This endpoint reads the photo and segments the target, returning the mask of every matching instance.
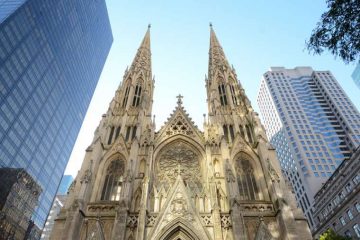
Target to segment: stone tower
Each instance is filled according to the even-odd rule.
[[[154,82],[151,71],[150,27],[147,31],[130,69],[126,70],[121,84],[95,132],[93,141],[88,148],[81,168],[69,191],[69,199],[57,219],[51,239],[102,239],[141,240],[145,239],[168,240],[204,240],[297,239],[312,239],[306,220],[296,205],[293,194],[282,176],[275,152],[268,141],[258,116],[253,110],[244,90],[238,81],[235,71],[229,64],[211,26],[209,60],[209,69],[206,85],[209,116],[204,123],[204,133],[197,128],[182,106],[182,96],[179,95],[175,108],[165,124],[156,132],[154,122],[151,117]]]

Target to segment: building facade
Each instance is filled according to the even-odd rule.
[[[296,193],[296,199],[309,221],[311,227],[314,227],[314,221],[311,211],[315,194],[332,174],[345,158],[349,158],[360,142],[360,115],[330,71],[315,71],[309,67],[298,67],[294,69],[286,69],[282,67],[276,67],[265,73],[262,80],[257,100],[262,116],[267,134],[271,143],[275,148],[284,174],[292,185]]]
[[[3,185],[0,189],[0,239],[37,239],[40,237],[41,229],[37,227],[31,219],[33,211],[38,204],[40,193],[41,195],[41,188],[24,169],[4,168],[0,168],[0,178]]]
[[[316,239],[328,229],[332,228],[336,233],[357,239],[360,239],[360,146],[357,151],[352,155],[350,159],[346,159],[342,163],[316,194],[314,204],[314,211],[315,227],[313,233]]]
[[[60,195],[66,195],[68,191],[68,189],[70,186],[73,180],[73,177],[70,175],[64,175],[61,180],[58,190],[57,194]]]
[[[157,132],[152,117],[152,104],[154,85],[151,67],[150,28],[147,32],[131,66],[126,72],[113,100],[95,132],[92,143],[87,149],[81,169],[70,189],[68,199],[55,224],[51,239],[86,239],[90,237],[96,239],[195,239],[199,240],[214,239],[311,239],[311,234],[306,220],[301,210],[297,208],[294,196],[283,179],[275,151],[268,142],[261,124],[237,78],[235,71],[228,62],[212,28],[211,27],[209,59],[209,72],[206,81],[209,117],[204,123],[204,132],[200,131],[186,112],[182,104],[182,95],[178,96],[176,107],[166,123]]]
[[[0,0],[0,167],[19,168],[24,168],[42,189],[38,205],[32,219],[39,228],[43,227],[55,196],[69,157],[104,64],[112,42],[112,35],[106,8],[105,1],[69,0]]]
[[[55,220],[60,212],[61,208],[65,205],[65,200],[66,202],[67,195],[56,195],[55,199],[54,199],[52,207],[50,211],[46,222],[44,227],[42,231],[41,238],[39,239],[43,240],[47,240],[50,239],[50,236],[53,229]]]
[[[356,67],[353,73],[352,72],[352,77],[355,83],[359,88],[360,90],[360,60]]]

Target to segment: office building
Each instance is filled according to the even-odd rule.
[[[38,239],[42,230],[37,227],[31,219],[33,213],[35,208],[38,204],[39,196],[42,191],[40,187],[24,169],[4,168],[0,168],[0,178],[3,186],[0,189],[0,239]]]
[[[330,228],[334,230],[337,234],[358,239],[360,238],[360,146],[355,153],[348,159],[344,160],[336,170],[315,195],[314,206],[314,215],[315,225],[313,233],[314,237],[318,239],[320,235]]]
[[[311,210],[315,194],[345,158],[349,158],[360,142],[360,114],[343,90],[330,71],[315,71],[310,67],[298,67],[294,69],[286,69],[282,67],[273,67],[263,75],[257,100],[268,136],[277,153],[284,174],[292,185],[296,193],[297,203],[301,206],[307,217],[312,228],[315,221],[311,215]]]
[[[57,194],[58,195],[66,195],[68,191],[68,189],[71,184],[73,180],[73,177],[70,175],[64,175],[61,180]]]
[[[66,165],[106,59],[113,40],[105,0],[90,1],[86,0],[34,0],[12,1],[0,0],[0,123],[0,166],[10,168],[23,168],[42,189],[38,205],[32,217],[33,221],[39,228],[43,227],[55,196]]]
[[[52,207],[50,211],[46,222],[41,235],[41,240],[46,240],[50,239],[50,237],[54,224],[54,222],[60,212],[61,208],[64,206],[67,196],[68,195],[56,195],[55,199],[54,199]]]

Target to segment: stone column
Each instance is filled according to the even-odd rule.
[[[243,216],[240,211],[239,207],[237,203],[233,203],[231,209],[231,217],[233,233],[234,240],[246,240],[247,238],[245,226]]]
[[[112,232],[112,236],[111,239],[114,240],[124,240],[125,238],[128,213],[128,210],[125,208],[121,208],[116,214],[116,216]]]

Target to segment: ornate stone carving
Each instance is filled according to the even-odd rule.
[[[231,227],[232,223],[231,225],[231,219],[230,214],[222,214],[221,217],[221,225],[223,228],[227,228]]]
[[[175,198],[171,201],[170,210],[167,214],[164,221],[169,222],[174,219],[180,217],[187,220],[188,221],[192,221],[194,220],[192,214],[189,213],[187,203],[185,198],[184,197],[182,192],[178,191],[179,192],[176,192]]]
[[[172,145],[169,149],[162,153],[158,161],[157,166],[157,178],[160,182],[164,181],[175,182],[177,175],[181,175],[182,179],[188,182],[199,184],[200,182],[200,172],[199,159],[198,155],[183,143],[179,142]]]
[[[213,224],[213,222],[211,214],[204,214],[200,215],[200,218],[204,226],[212,226]]]
[[[171,123],[170,126],[166,132],[166,135],[171,136],[171,135],[180,134],[189,135],[193,135],[193,131],[187,122],[187,120],[180,114],[176,116]]]
[[[272,164],[271,164],[269,159],[267,159],[268,170],[270,177],[273,182],[280,182],[280,178],[276,171],[273,167]]]

